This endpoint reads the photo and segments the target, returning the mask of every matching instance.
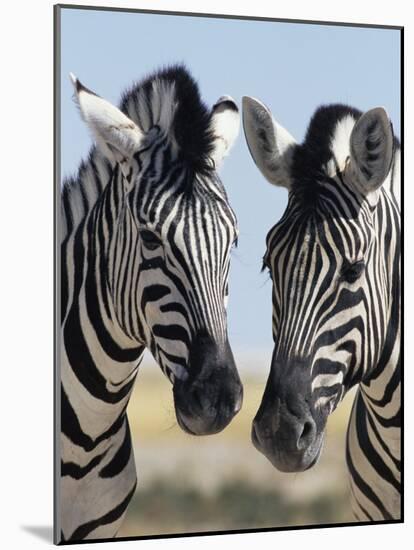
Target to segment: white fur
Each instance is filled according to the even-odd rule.
[[[143,134],[136,124],[116,107],[104,99],[91,93],[79,86],[79,82],[75,76],[70,72],[70,76],[75,88],[75,93],[83,118],[91,130],[101,148],[106,155],[111,159],[115,155],[114,160],[120,160],[124,157],[129,158],[139,148],[143,138]]]
[[[355,122],[355,117],[348,115],[339,121],[336,125],[330,147],[337,164],[342,172],[343,171],[347,160],[350,155],[350,138]],[[332,177],[335,173],[336,167],[328,167],[328,174]]]
[[[315,377],[312,383],[312,392],[317,388],[322,387],[327,387],[332,386],[336,384],[341,384],[343,380],[343,373],[340,371],[335,374],[320,374]]]
[[[215,105],[216,112],[213,113],[212,118],[212,128],[215,136],[214,149],[211,155],[216,167],[219,167],[224,157],[227,156],[238,135],[240,126],[240,118],[238,110],[229,109],[224,104],[221,108],[220,103],[228,101],[235,102],[230,96],[222,96]]]

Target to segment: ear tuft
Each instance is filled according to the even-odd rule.
[[[363,114],[356,123],[352,131],[350,138],[350,162],[347,170],[351,179],[362,191],[369,192],[376,190],[382,185],[388,174],[392,163],[394,148],[394,138],[391,123],[386,112],[381,106],[370,110]]]

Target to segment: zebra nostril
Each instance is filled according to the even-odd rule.
[[[303,425],[301,430],[297,441],[297,445],[298,449],[301,449],[309,445],[309,444],[313,438],[315,427],[314,422],[310,420],[306,420]]]
[[[312,426],[310,422],[305,422],[305,423],[303,427],[302,433],[300,437],[303,438],[305,438],[311,431],[312,430]]]

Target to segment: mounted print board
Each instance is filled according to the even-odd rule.
[[[394,27],[61,5],[55,7],[56,275],[55,468],[55,542],[59,544],[393,522],[403,521],[401,490],[401,280],[400,271],[402,27]]]

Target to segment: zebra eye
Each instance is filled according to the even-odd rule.
[[[365,268],[365,264],[363,260],[360,260],[353,263],[348,263],[344,265],[341,275],[344,280],[349,283],[354,283],[359,279],[363,272]]]
[[[156,234],[149,230],[141,230],[140,232],[140,236],[146,247],[150,250],[154,250],[160,246],[162,244],[160,239]]]

